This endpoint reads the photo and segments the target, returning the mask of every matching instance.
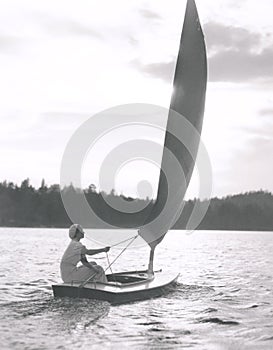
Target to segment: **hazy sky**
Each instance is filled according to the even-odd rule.
[[[65,146],[75,130],[93,114],[116,105],[136,102],[157,104],[165,107],[169,106],[173,74],[185,8],[186,0],[129,0],[106,1],[102,0],[23,0],[0,0],[0,91],[1,95],[0,110],[0,158],[1,164],[0,181],[6,180],[19,183],[27,177],[38,187],[43,177],[48,184],[59,182],[60,165]],[[272,173],[273,169],[272,155],[273,147],[273,26],[272,22],[273,0],[196,0],[206,39],[209,59],[209,80],[202,138],[209,152],[213,170],[213,195],[221,196],[246,191],[263,189],[273,191]],[[117,190],[134,194],[135,182],[141,180],[131,166],[121,171],[117,184]],[[156,172],[147,164],[147,179],[156,184]],[[97,183],[96,167],[88,171],[88,181]],[[146,166],[142,162],[139,167]]]

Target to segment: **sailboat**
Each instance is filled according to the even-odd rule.
[[[90,279],[82,283],[65,283],[52,285],[54,297],[76,297],[103,300],[116,304],[131,302],[161,296],[169,290],[170,286],[175,285],[178,275],[174,273],[159,271],[154,271],[153,264],[155,248],[162,240],[181,213],[184,196],[191,178],[198,150],[203,120],[207,80],[207,63],[205,42],[195,2],[194,0],[187,0],[185,15],[173,83],[173,90],[166,129],[157,196],[156,200],[143,226],[139,229],[138,234],[146,241],[150,248],[149,264],[147,270],[113,273],[107,275],[108,283],[95,282]],[[173,171],[167,176],[164,169],[171,168],[170,150],[183,171],[184,179]],[[182,143],[185,132],[181,126],[186,123],[191,126],[187,131],[187,146]],[[179,128],[179,118],[184,121]],[[173,131],[175,128],[175,136]]]

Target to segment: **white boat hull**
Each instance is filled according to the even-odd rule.
[[[102,300],[110,302],[112,304],[119,304],[159,297],[169,292],[171,287],[175,285],[179,275],[174,273],[158,271],[152,275],[148,275],[147,271],[134,271],[130,272],[124,272],[107,275],[109,283],[93,282],[88,283],[82,287],[80,283],[69,283],[57,284],[52,286],[54,295],[56,297],[61,297],[84,298]]]

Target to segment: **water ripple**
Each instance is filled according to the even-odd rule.
[[[219,318],[215,317],[214,318],[200,319],[199,322],[204,323],[213,323],[223,325],[239,325],[240,323],[236,321],[227,320],[223,320]]]

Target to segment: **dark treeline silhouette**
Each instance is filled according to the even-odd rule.
[[[201,230],[227,230],[250,231],[273,231],[273,197],[272,193],[260,190],[262,191],[250,192],[225,197],[221,199],[216,198],[212,198],[205,216],[198,228]],[[200,206],[204,205],[205,201],[190,200],[185,203],[185,207],[179,219],[173,229],[185,228],[195,202],[199,201]]]
[[[20,186],[5,181],[0,184],[0,226],[5,227],[68,227],[71,222],[64,208],[60,193],[60,189],[59,185],[55,185],[47,186],[43,179],[40,187],[36,190],[30,183],[28,178],[22,182]],[[230,196],[221,199],[215,198],[211,199],[207,212],[198,229],[209,230],[218,230],[273,231],[273,195],[269,192],[260,191]],[[116,195],[114,191],[109,194],[102,192],[97,192],[95,186],[91,185],[89,188],[84,190],[85,197],[96,214],[91,218],[93,228],[107,228],[107,223],[123,227],[134,227],[142,224],[149,214],[152,204],[149,199],[143,200],[126,197],[122,195]],[[173,228],[176,229],[184,229],[192,212],[193,207],[197,204],[201,206],[206,203],[197,199],[186,201],[181,215]],[[133,204],[136,213],[123,214],[111,208],[111,203],[122,204],[123,207],[129,206]],[[75,204],[79,195],[79,190],[69,186],[63,190],[66,196],[71,196]],[[98,217],[102,218],[104,224],[98,220]]]

